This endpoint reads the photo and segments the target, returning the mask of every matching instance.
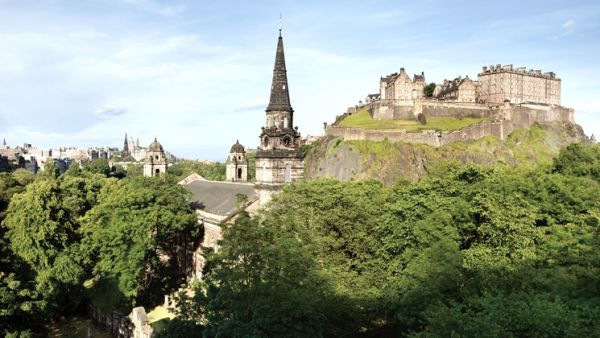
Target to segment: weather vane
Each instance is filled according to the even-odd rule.
[[[280,13],[279,28],[279,32],[281,37],[282,27],[282,14]]]

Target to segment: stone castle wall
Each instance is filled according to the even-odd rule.
[[[345,140],[359,140],[380,141],[399,142],[399,141],[424,144],[436,147],[459,141],[476,140],[485,136],[492,135],[504,140],[514,129],[528,128],[536,122],[543,123],[563,122],[574,123],[573,110],[568,108],[555,106],[537,106],[533,107],[519,106],[505,106],[501,108],[495,108],[477,109],[482,105],[464,103],[460,104],[446,103],[441,104],[437,103],[433,105],[423,105],[423,113],[428,116],[477,117],[489,118],[479,123],[455,131],[443,131],[427,130],[417,133],[410,133],[403,130],[374,130],[345,127],[337,125],[333,125],[327,129],[326,134],[330,136],[339,137]]]

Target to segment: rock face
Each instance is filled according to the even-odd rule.
[[[440,163],[450,162],[484,164],[506,166],[527,166],[550,163],[563,147],[574,142],[585,143],[589,142],[581,127],[575,124],[555,122],[534,124],[530,129],[521,129],[513,131],[504,142],[495,136],[488,136],[472,141],[457,142],[438,147],[415,143],[359,140],[353,141],[344,141],[339,138],[328,136],[320,140],[309,153],[305,160],[305,176],[309,179],[319,177],[333,177],[341,180],[362,179],[377,179],[389,186],[401,180],[415,181],[426,175]]]

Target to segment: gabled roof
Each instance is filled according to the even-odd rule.
[[[194,180],[184,184],[192,193],[192,202],[194,209],[199,210],[220,216],[229,216],[234,215],[237,211],[237,194],[242,194],[248,196],[248,203],[257,199],[256,193],[253,185],[244,183],[235,183],[215,181],[198,180]]]

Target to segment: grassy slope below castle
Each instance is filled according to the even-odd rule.
[[[324,177],[335,177],[343,180],[369,178],[377,179],[390,186],[400,180],[414,181],[434,170],[441,164],[451,162],[484,164],[488,165],[529,167],[537,164],[544,165],[549,164],[562,148],[571,143],[580,141],[584,138],[579,128],[570,124],[552,124],[542,125],[536,124],[527,130],[516,130],[504,141],[492,136],[488,136],[475,141],[453,143],[439,148],[418,144],[401,142],[393,143],[386,141],[377,142],[371,141],[346,141],[336,138],[325,138],[308,152],[305,163],[307,178]]]
[[[422,125],[416,120],[374,120],[367,111],[361,110],[345,118],[340,122],[340,126],[346,127],[381,130],[396,129],[403,129],[409,132],[419,132],[423,130],[436,130],[441,131],[458,130],[480,122],[484,120],[483,118],[462,118],[462,119],[451,117],[428,117],[426,125]]]

